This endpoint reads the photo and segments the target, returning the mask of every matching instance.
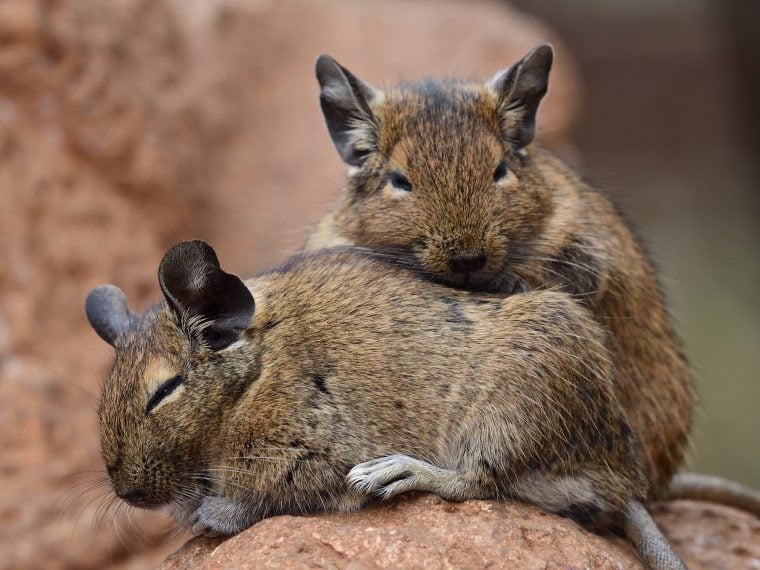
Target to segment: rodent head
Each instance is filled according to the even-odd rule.
[[[552,205],[549,191],[531,174],[530,156],[523,148],[533,140],[538,106],[546,91],[553,57],[552,47],[543,44],[486,83],[432,81],[401,85],[384,92],[367,85],[328,56],[320,56],[315,67],[321,88],[320,100],[327,127],[340,156],[350,166],[346,208],[341,214],[342,229],[357,244],[400,250],[414,257],[422,268],[443,282],[468,288],[497,289],[510,251],[539,231]]]
[[[191,501],[213,481],[213,476],[206,470],[213,461],[224,409],[234,403],[255,374],[256,363],[249,350],[240,350],[240,339],[250,324],[254,308],[253,297],[239,277],[223,272],[213,250],[202,241],[178,243],[165,255],[159,270],[159,279],[166,301],[155,306],[141,316],[129,311],[124,293],[113,285],[101,285],[89,294],[85,305],[87,318],[97,333],[116,349],[116,359],[104,385],[98,410],[101,432],[101,451],[115,494],[135,506],[149,508]]]

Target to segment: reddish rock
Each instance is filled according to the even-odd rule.
[[[328,513],[309,517],[277,517],[265,520],[227,541],[200,538],[192,540],[165,561],[161,570],[245,568],[346,568],[350,569],[395,568],[515,568],[523,569],[573,568],[642,568],[633,549],[620,538],[601,537],[582,528],[568,519],[546,513],[531,505],[485,501],[445,502],[432,495],[404,497],[398,501],[351,514]],[[760,564],[760,520],[732,509],[685,502],[657,506],[656,516],[689,568],[752,568]]]
[[[760,519],[747,513],[715,504],[686,501],[675,501],[654,506],[652,512],[660,527],[683,558],[690,570],[750,569],[757,570],[760,566]]]
[[[156,267],[166,247],[181,235],[193,203],[189,189],[204,167],[207,137],[224,122],[212,118],[202,93],[187,77],[187,52],[173,12],[162,2],[105,3],[94,0],[36,2],[9,0],[0,6],[0,229],[0,478],[0,568],[103,568],[167,546],[158,518],[105,507],[108,489],[99,455],[95,409],[100,378],[113,352],[89,330],[83,316],[83,298],[91,287],[106,280],[118,281],[139,309],[155,296]]]

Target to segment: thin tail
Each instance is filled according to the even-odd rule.
[[[675,552],[667,539],[661,532],[642,503],[638,501],[631,501],[626,510],[623,526],[625,534],[634,546],[645,566],[651,570],[686,570],[686,567]]]
[[[684,499],[713,502],[733,507],[753,514],[760,518],[760,491],[751,488],[742,484],[721,477],[690,472],[681,472],[674,477],[662,498],[667,500]]]

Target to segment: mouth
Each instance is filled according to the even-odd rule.
[[[157,500],[135,493],[130,493],[128,494],[117,494],[117,496],[133,507],[148,510],[156,510],[166,506],[170,502],[162,500]]]
[[[178,494],[174,488],[153,489],[150,485],[140,487],[114,488],[114,494],[132,507],[148,510],[158,510],[168,507],[178,499]]]
[[[473,292],[488,293],[496,293],[506,295],[510,295],[527,291],[527,287],[525,283],[511,271],[505,270],[497,272],[485,272],[481,271],[456,275],[440,275],[439,280],[445,285]]]
[[[444,275],[440,276],[440,281],[449,286],[470,291],[483,292],[493,292],[492,283],[493,277],[478,271],[473,273],[466,273],[450,275]]]

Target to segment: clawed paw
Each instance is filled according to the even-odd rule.
[[[206,496],[192,517],[192,533],[197,536],[213,537],[228,536],[235,534],[250,526],[253,522],[248,511],[239,502],[215,496]]]
[[[424,482],[436,468],[426,463],[401,454],[397,454],[362,463],[351,469],[346,478],[349,485],[356,490],[367,495],[373,495],[383,499],[388,499],[402,493],[414,490],[427,490]]]

